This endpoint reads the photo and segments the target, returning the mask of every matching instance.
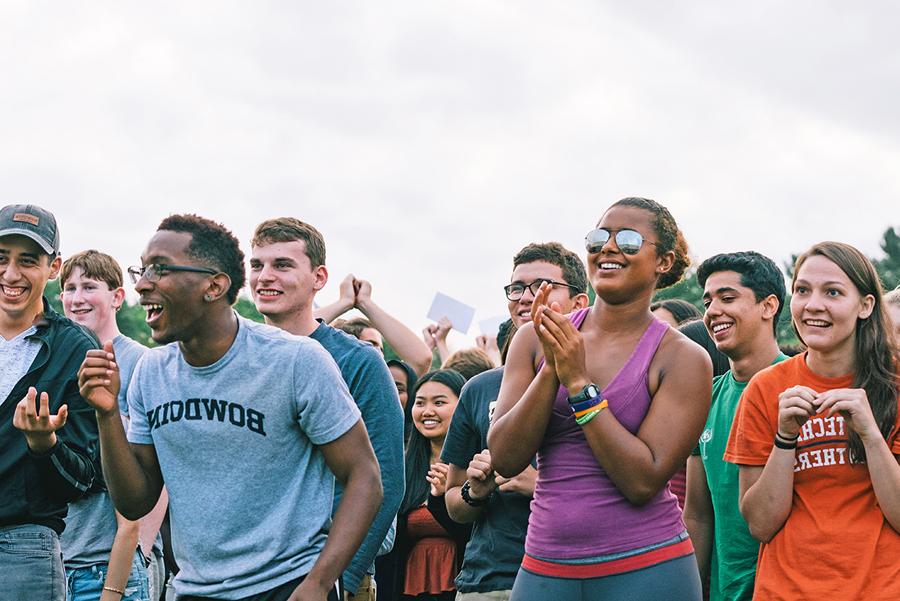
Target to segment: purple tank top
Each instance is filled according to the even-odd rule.
[[[537,455],[539,474],[532,503],[525,548],[530,556],[546,559],[575,559],[601,556],[633,550],[663,542],[683,533],[685,528],[676,497],[665,487],[643,506],[632,505],[620,492],[596,460],[569,407],[567,389],[560,386],[544,438]],[[649,409],[651,400],[648,384],[649,365],[669,325],[654,319],[645,332],[628,360],[603,391],[603,396],[609,401],[608,409],[632,435],[637,432]],[[580,329],[589,309],[583,309],[570,316],[574,325]]]

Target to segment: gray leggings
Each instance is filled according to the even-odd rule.
[[[586,579],[569,579],[537,575],[520,568],[513,587],[510,601],[689,601],[701,601],[702,589],[695,556],[691,554],[641,569],[615,575]]]

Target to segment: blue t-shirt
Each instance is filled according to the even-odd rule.
[[[373,563],[399,509],[404,494],[403,417],[396,386],[382,355],[373,347],[337,329],[321,322],[310,336],[324,347],[335,360],[361,413],[380,468],[384,496],[382,504],[362,545],[343,574],[343,585],[350,591],[356,591],[363,576],[368,572],[373,572]],[[335,491],[334,509],[336,510],[344,490],[338,482]]]
[[[340,438],[360,420],[360,414],[331,356],[316,341],[238,317],[238,333],[230,349],[214,364],[197,368],[186,363],[177,343],[149,350],[139,363],[129,391],[131,418],[128,440],[136,444],[153,444],[168,491],[173,548],[181,569],[175,580],[176,594],[235,600],[267,591],[309,573],[323,548],[331,522],[334,480],[318,447]]]
[[[524,554],[524,546],[530,509],[530,498],[514,492],[502,492],[498,490],[473,525],[470,541],[466,547],[462,566],[455,582],[461,593],[503,591],[511,589]],[[503,368],[499,367],[479,374],[470,379],[463,388],[442,451],[442,460],[465,470],[474,456],[487,448],[487,435],[502,380]]]

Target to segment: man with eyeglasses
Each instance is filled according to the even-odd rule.
[[[501,367],[474,376],[463,389],[442,451],[442,460],[450,466],[445,497],[448,511],[453,519],[461,523],[474,523],[471,538],[466,548],[461,570],[456,580],[458,601],[507,601],[523,556],[530,502],[537,473],[532,466],[511,480],[493,473],[487,437],[490,420],[500,388],[503,371]],[[562,311],[566,313],[588,306],[587,280],[583,263],[578,256],[556,242],[540,244],[530,244],[514,255],[511,282],[504,288],[513,325],[516,329],[531,320],[531,306],[542,283],[552,286],[549,301],[559,303]]]
[[[5,599],[36,599],[58,601],[65,600],[65,580],[59,542],[69,502],[77,501],[91,489],[100,473],[96,462],[97,426],[93,413],[77,390],[77,370],[85,352],[98,346],[90,333],[53,311],[43,296],[47,282],[57,277],[61,264],[58,227],[53,214],[35,205],[9,205],[0,210],[0,441],[0,579],[0,595]]]
[[[239,317],[231,308],[245,279],[242,253],[233,234],[218,223],[193,215],[173,215],[163,220],[142,256],[143,267],[130,270],[155,341],[166,346],[151,350],[140,360],[128,391],[131,421],[126,439],[115,397],[120,383],[111,344],[87,354],[78,378],[84,396],[97,412],[104,469],[116,508],[128,519],[139,519],[153,508],[164,482],[169,493],[173,547],[181,569],[174,582],[179,601],[214,599],[337,601],[334,585],[368,531],[381,500],[379,471],[364,425],[333,360],[317,342]],[[332,522],[332,499],[335,477],[344,485],[344,495]]]

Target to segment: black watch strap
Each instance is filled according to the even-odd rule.
[[[486,498],[480,499],[475,499],[471,497],[470,488],[470,483],[468,480],[461,486],[461,496],[464,502],[473,507],[481,507],[487,505],[490,501],[491,497],[493,493],[489,494]]]
[[[596,384],[590,383],[585,386],[582,389],[579,393],[573,396],[568,399],[569,403],[573,405],[579,403],[595,398],[601,395],[600,389]]]

